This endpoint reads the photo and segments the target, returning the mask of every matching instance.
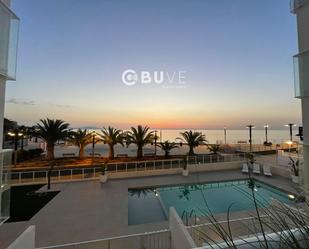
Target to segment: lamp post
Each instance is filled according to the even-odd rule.
[[[268,131],[269,125],[267,124],[264,125],[265,131],[265,141],[267,145],[268,143]]]
[[[155,158],[157,154],[157,132],[159,131],[155,130],[154,133],[155,133],[154,140],[155,154]]]
[[[21,133],[16,130],[12,132],[8,132],[8,135],[12,137],[14,149],[14,166],[16,166],[17,162],[17,157],[18,143],[19,137],[22,137],[23,135],[23,133]]]
[[[224,129],[224,143],[226,144],[227,128],[225,126]]]
[[[285,126],[289,127],[290,139],[290,141],[293,141],[293,127],[297,126],[295,125],[297,124],[290,123],[285,125]]]
[[[252,129],[255,128],[254,125],[250,125],[252,124],[248,125],[245,127],[249,129],[249,138],[250,150],[250,154],[252,151]]]

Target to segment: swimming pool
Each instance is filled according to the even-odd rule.
[[[210,183],[183,185],[158,187],[154,188],[132,189],[128,189],[128,221],[129,225],[157,222],[167,220],[168,208],[174,206],[180,217],[185,213],[193,213],[199,216],[205,216],[210,212],[214,214],[226,213],[230,207],[231,212],[253,210],[254,206],[252,199],[251,190],[248,185],[248,180],[239,180],[235,181],[231,181]],[[293,202],[289,197],[287,193],[265,184],[259,181],[255,180],[255,184],[254,191],[260,207],[268,206],[272,198],[288,204]]]

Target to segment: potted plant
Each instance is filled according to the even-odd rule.
[[[183,161],[183,166],[182,175],[184,176],[188,176],[189,172],[187,163],[188,161],[187,156],[184,156]]]
[[[293,182],[295,183],[299,183],[299,159],[295,159],[291,157],[289,157],[290,161],[289,164],[291,168],[292,175],[291,176]]]
[[[107,163],[104,163],[101,168],[100,181],[101,183],[105,183],[107,180]]]

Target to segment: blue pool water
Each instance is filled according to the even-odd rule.
[[[185,212],[190,213],[195,212],[197,216],[205,216],[210,212],[214,214],[223,213],[227,213],[229,206],[232,212],[250,210],[254,209],[252,198],[251,190],[248,185],[248,180],[221,182],[201,184],[185,185],[143,189],[129,189],[128,194],[128,221],[129,225],[162,221],[167,219],[166,214],[170,207],[174,206],[180,217]],[[255,195],[260,207],[268,206],[271,199],[275,199],[288,204],[293,202],[288,198],[288,194],[284,192],[255,180]]]

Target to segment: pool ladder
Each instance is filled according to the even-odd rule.
[[[194,223],[195,226],[197,223],[197,217],[196,213],[194,209],[192,209],[191,212],[189,212],[185,210],[183,212],[181,216],[181,218],[185,225],[188,226],[189,224],[189,222],[193,217]]]

